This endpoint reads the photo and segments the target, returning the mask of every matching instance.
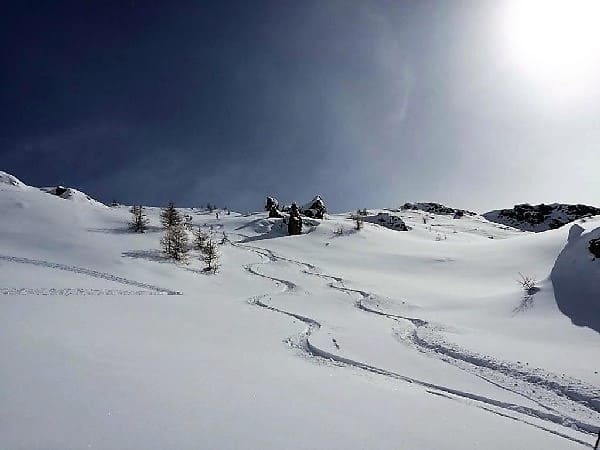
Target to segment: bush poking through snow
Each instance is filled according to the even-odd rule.
[[[342,226],[338,226],[333,232],[335,236],[340,236],[344,235],[344,228]]]
[[[532,295],[539,291],[539,289],[537,286],[537,282],[536,278],[528,275],[524,275],[523,273],[519,272],[520,279],[516,280],[517,282],[523,289],[528,295]]]
[[[135,205],[131,207],[130,211],[132,215],[132,218],[129,224],[129,229],[134,232],[140,233],[144,233],[147,229],[148,221],[143,211],[143,207],[140,205]]]

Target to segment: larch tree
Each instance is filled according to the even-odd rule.
[[[148,220],[145,215],[143,207],[140,205],[135,205],[131,207],[130,211],[132,215],[131,221],[129,223],[129,229],[134,232],[143,233],[147,230]]]

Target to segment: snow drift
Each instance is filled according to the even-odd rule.
[[[584,234],[584,229],[576,224],[571,227],[567,244],[558,257],[551,274],[551,278],[558,307],[575,325],[588,327],[600,333],[600,259],[595,258],[589,250],[590,241],[600,238],[600,227]]]

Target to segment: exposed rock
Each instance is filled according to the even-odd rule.
[[[488,212],[483,215],[487,220],[509,226],[526,231],[540,232],[558,228],[581,218],[600,214],[600,209],[592,206],[579,204],[575,205],[565,204],[541,204],[537,205],[523,204],[519,204],[510,209],[497,210]]]
[[[43,187],[39,189],[45,192],[59,197],[68,200],[87,203],[99,206],[105,206],[105,205],[86,194],[76,189],[63,186],[59,186],[53,187]]]
[[[393,215],[386,212],[382,212],[372,216],[363,217],[362,221],[372,223],[383,226],[390,229],[398,231],[406,231],[410,230],[410,229],[399,216]]]
[[[462,209],[451,208],[441,204],[429,202],[424,203],[406,203],[400,207],[404,210],[418,210],[430,213],[437,214],[450,215],[454,215],[454,218],[459,218],[464,216],[465,214],[473,216],[477,214],[474,212]]]
[[[268,196],[266,200],[265,209],[265,210],[269,212],[269,217],[272,218],[281,218],[282,216],[278,210],[279,206],[279,202],[274,197],[270,197]]]
[[[302,234],[302,220],[299,209],[296,203],[292,203],[289,211],[288,226],[288,235],[298,235]]]
[[[600,238],[598,239],[594,239],[590,240],[589,245],[589,250],[596,258],[600,258]]]
[[[302,206],[300,209],[300,213],[308,217],[319,219],[323,219],[324,215],[327,210],[324,202],[321,197],[318,195],[313,198],[312,201]]]

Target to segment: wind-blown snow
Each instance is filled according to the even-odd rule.
[[[266,213],[225,215],[190,209],[194,224],[222,239],[222,270],[215,276],[203,274],[199,255],[193,251],[188,264],[175,264],[161,257],[159,208],[146,208],[151,228],[142,235],[127,231],[128,207],[101,208],[89,202],[69,201],[17,183],[3,182],[0,186],[0,422],[1,448],[198,449],[364,448],[451,449],[570,449],[592,447],[600,421],[599,334],[588,324],[575,321],[561,303],[580,309],[579,299],[560,294],[557,285],[571,283],[583,267],[591,294],[599,292],[593,280],[598,261],[586,260],[584,241],[598,236],[598,218],[579,224],[585,231],[568,243],[567,228],[537,234],[520,232],[471,215],[458,218],[410,209],[396,213],[412,230],[399,232],[367,222],[361,231],[336,235],[338,227],[353,228],[348,214],[333,215],[324,221],[309,220],[304,235],[287,237],[280,219],[267,219]],[[529,297],[516,282],[518,271],[538,278],[539,291]]]

